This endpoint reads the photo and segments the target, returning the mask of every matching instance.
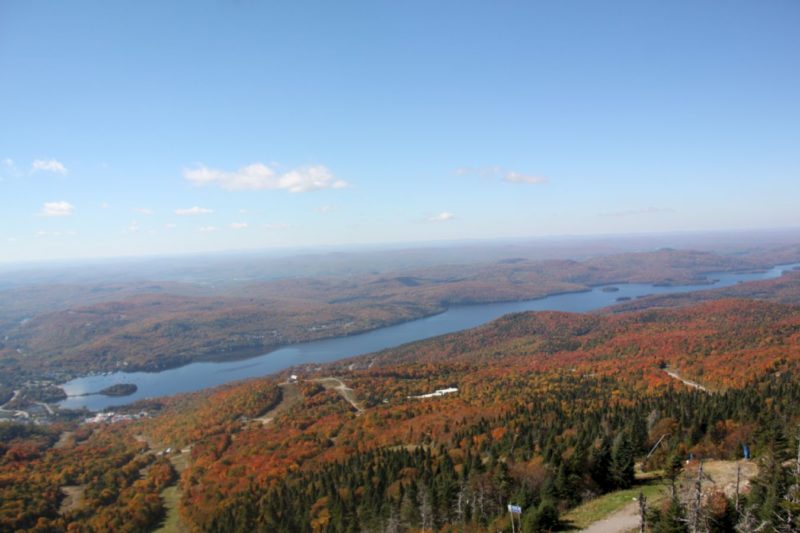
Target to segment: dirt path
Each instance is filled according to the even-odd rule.
[[[677,372],[667,369],[663,370],[671,377],[680,381],[689,387],[694,388],[707,393],[712,393],[707,388],[700,384],[693,381],[682,378]]]
[[[259,421],[264,425],[271,423],[276,416],[292,407],[301,401],[302,396],[296,384],[292,383],[282,383],[278,385],[282,388],[282,401],[276,406],[259,417],[252,419],[258,421]]]
[[[581,531],[591,533],[624,533],[632,530],[638,528],[640,522],[638,502],[634,501],[603,519],[594,523],[587,528]]]
[[[344,399],[350,403],[357,411],[357,416],[359,416],[365,411],[357,402],[353,389],[347,387],[340,379],[333,377],[327,377],[323,378],[312,380],[321,384],[328,389],[334,389],[342,395]]]

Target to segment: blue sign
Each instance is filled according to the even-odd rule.
[[[746,459],[750,459],[750,450],[748,445],[747,444],[743,444],[743,458]]]
[[[508,506],[508,510],[510,513],[517,514],[521,514],[523,509],[519,506],[510,504]]]

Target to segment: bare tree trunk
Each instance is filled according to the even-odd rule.
[[[464,510],[465,490],[465,486],[463,482],[462,482],[459,487],[455,504],[454,514],[458,523],[463,523],[464,519]]]
[[[798,446],[793,483],[790,487],[788,496],[789,504],[787,507],[787,530],[792,531],[794,527],[794,511],[800,502],[800,430],[798,433]]]
[[[482,521],[486,519],[485,502],[485,494],[483,485],[481,484],[479,488],[478,504],[479,506],[480,517]]]
[[[384,533],[400,533],[400,521],[398,516],[396,512],[392,510],[388,518],[384,529]]]
[[[735,499],[735,510],[738,516],[740,510],[740,483],[741,467],[741,463],[737,462],[736,480]]]
[[[699,465],[697,478],[695,482],[695,486],[693,498],[693,506],[691,519],[690,530],[693,533],[700,533],[702,520],[702,488],[703,466],[703,462],[701,459]]]
[[[419,513],[420,515],[422,530],[425,531],[433,530],[433,519],[432,508],[430,498],[430,494],[426,486],[424,484],[420,486],[418,494]]]
[[[640,491],[639,498],[640,522],[640,533],[645,533],[646,529],[646,499],[642,491]]]

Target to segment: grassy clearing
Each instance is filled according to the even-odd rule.
[[[273,419],[283,412],[294,406],[302,401],[302,396],[299,389],[296,385],[287,383],[278,385],[282,388],[282,398],[280,403],[272,409],[253,420],[261,422],[264,425],[271,423]]]
[[[179,511],[179,505],[181,494],[179,481],[176,481],[174,484],[164,489],[160,494],[165,510],[165,517],[160,527],[153,533],[183,533],[187,531],[181,519]],[[188,465],[190,453],[173,454],[169,458],[176,471],[180,474]]]
[[[164,490],[161,494],[166,512],[166,516],[161,526],[154,531],[157,533],[178,533],[186,530],[182,526],[179,515],[178,508],[180,497],[180,491],[178,485],[172,485]]]
[[[640,491],[643,492],[650,505],[664,497],[666,487],[659,479],[650,479],[639,483],[632,488],[608,493],[585,503],[571,510],[562,516],[562,520],[569,525],[569,530],[578,530],[586,528],[591,524],[603,519],[634,501],[634,498],[638,498]]]

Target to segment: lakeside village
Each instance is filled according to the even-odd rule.
[[[20,388],[8,392],[0,405],[0,421],[32,423],[39,425],[44,425],[66,420],[81,420],[86,423],[112,423],[122,421],[139,419],[152,416],[144,410],[137,413],[118,413],[111,411],[93,413],[84,409],[60,409],[58,403],[67,397],[63,389],[52,380],[30,380],[22,384]],[[130,392],[132,387],[135,391],[135,386],[123,384],[107,388],[97,394],[115,395],[120,396]]]
[[[19,406],[13,401],[19,397],[17,396],[0,407],[0,422],[4,421],[21,422],[43,425],[66,419],[83,418],[82,422],[91,424],[112,423],[148,418],[152,415],[145,411],[134,413],[119,413],[112,411],[107,411],[95,413],[89,413],[83,410],[62,410],[43,402],[26,402]],[[87,417],[87,413],[93,415]]]

